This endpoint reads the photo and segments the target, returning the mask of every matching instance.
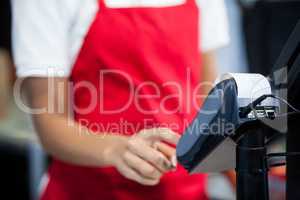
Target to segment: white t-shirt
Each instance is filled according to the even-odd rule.
[[[19,77],[34,76],[49,76],[49,72],[47,69],[51,68],[59,73],[54,76],[69,76],[75,60],[83,43],[85,36],[95,17],[96,13],[100,9],[98,6],[98,0],[12,0],[13,16],[13,47],[14,59]],[[197,0],[198,5],[201,9],[201,39],[200,37],[201,45],[199,51],[203,52],[219,48],[229,43],[228,24],[225,6],[223,0]],[[106,0],[106,5],[110,7],[161,7],[184,4],[186,0]]]

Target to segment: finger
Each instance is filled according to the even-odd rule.
[[[162,172],[166,172],[172,169],[172,163],[168,160],[169,159],[160,152],[151,147],[142,139],[136,139],[132,141],[129,141],[129,145],[128,147],[130,151],[140,157],[144,160],[150,163]]]
[[[136,171],[141,175],[146,178],[155,179],[160,179],[161,175],[161,172],[147,162],[143,160],[139,157],[135,155],[128,151],[124,155],[124,160],[128,165],[129,166]]]
[[[167,156],[169,160],[170,160],[173,167],[174,169],[177,165],[176,150],[176,149],[166,144],[160,142],[156,142],[154,145],[158,151],[162,152],[163,154]]]
[[[171,130],[167,128],[153,128],[155,129],[150,129],[144,130],[139,133],[139,136],[147,139],[163,141],[174,145],[177,145],[178,141],[179,141],[180,135]]]
[[[157,185],[159,182],[159,180],[149,179],[143,177],[135,171],[125,163],[123,163],[119,169],[118,169],[121,174],[126,178],[130,180],[134,181],[142,185],[151,186]]]
[[[160,142],[155,142],[154,145],[156,148],[158,150],[168,157],[169,158],[170,158],[176,154],[176,149],[164,143]]]

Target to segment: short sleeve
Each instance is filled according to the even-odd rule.
[[[197,0],[200,10],[200,47],[202,52],[206,52],[208,51],[217,49],[227,45],[230,42],[229,31],[227,13],[225,4],[224,0]]]
[[[50,76],[68,76],[70,72],[70,66],[68,46],[68,30],[70,26],[70,22],[71,12],[69,8],[66,4],[68,4],[68,0],[12,0],[13,28],[12,38],[13,40],[13,53],[17,74],[20,77],[35,76],[43,77]]]

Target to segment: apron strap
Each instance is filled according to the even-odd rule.
[[[186,3],[184,4],[189,5],[196,5],[196,0],[186,0]]]
[[[107,7],[104,1],[105,0],[98,0],[98,2],[100,10],[102,9],[106,9]]]

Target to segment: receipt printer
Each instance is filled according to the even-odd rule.
[[[276,115],[276,105],[273,100],[267,99],[260,102],[256,107],[255,112],[251,109],[245,112],[252,102],[264,96],[272,93],[269,80],[265,77],[259,74],[238,74],[228,73],[221,76],[216,82],[215,86],[208,95],[197,115],[190,125],[186,129],[177,146],[177,158],[180,164],[191,173],[204,172],[218,172],[235,168],[236,162],[236,135],[239,129],[245,123],[258,118],[273,117]]]

